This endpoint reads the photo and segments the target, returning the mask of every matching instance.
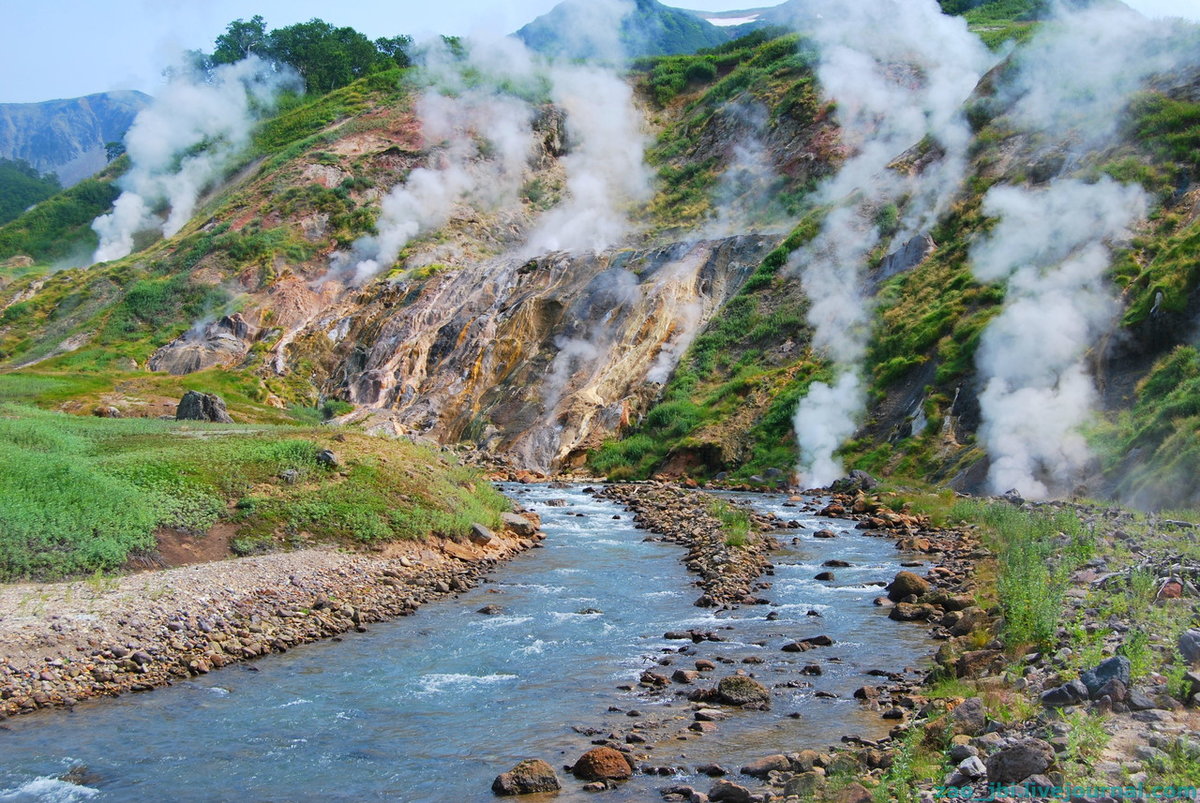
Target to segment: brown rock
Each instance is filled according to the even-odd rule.
[[[914,573],[907,571],[902,571],[897,573],[891,584],[887,585],[888,598],[897,603],[912,595],[920,597],[929,592],[930,586],[928,582]]]
[[[561,788],[559,780],[553,768],[546,762],[536,759],[527,759],[519,763],[511,770],[496,777],[491,788],[497,796],[510,796],[557,791]]]
[[[605,780],[623,780],[631,777],[633,768],[624,754],[612,748],[606,747],[596,747],[583,754],[572,767],[570,771],[579,779],[588,781]]]

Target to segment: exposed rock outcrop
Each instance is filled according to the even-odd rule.
[[[219,395],[202,393],[194,390],[186,393],[179,403],[176,412],[176,420],[201,421],[219,423],[234,423],[227,411],[224,400]]]

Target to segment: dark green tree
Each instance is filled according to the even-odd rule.
[[[233,63],[245,58],[253,53],[262,56],[267,56],[267,33],[266,24],[262,16],[256,15],[248,21],[241,19],[235,20],[228,25],[225,33],[218,36],[215,42],[215,48],[212,58],[213,64]]]

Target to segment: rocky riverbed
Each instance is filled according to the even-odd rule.
[[[537,514],[505,514],[506,528],[495,534],[478,525],[470,540],[433,539],[420,543],[392,543],[378,552],[352,553],[329,547],[221,561],[119,577],[59,583],[7,585],[0,589],[0,717],[75,704],[83,700],[151,689],[228,665],[333,636],[390,618],[412,614],[424,603],[469,588],[499,562],[535,545],[541,538]]]
[[[825,791],[847,800],[870,799],[862,783],[829,787],[827,777],[876,779],[893,765],[894,739],[901,737],[906,723],[938,707],[922,694],[924,675],[900,668],[872,670],[875,681],[854,691],[860,705],[895,726],[883,739],[867,739],[847,732],[837,746],[779,744],[776,752],[741,766],[718,760],[692,766],[664,763],[658,755],[696,739],[721,739],[723,724],[745,711],[767,710],[780,690],[807,686],[823,670],[818,662],[797,661],[791,656],[831,646],[835,642],[822,634],[785,644],[781,659],[747,656],[738,669],[728,657],[715,655],[715,660],[697,657],[697,645],[719,646],[734,634],[689,629],[663,634],[685,643],[659,659],[657,667],[643,671],[632,689],[651,706],[656,700],[662,707],[624,711],[628,718],[622,727],[610,719],[592,729],[594,748],[563,769],[587,784],[583,788],[596,792],[623,781],[633,773],[668,777],[682,774],[713,777],[707,792],[695,784],[666,783],[660,789],[663,799],[674,801],[753,801],[798,800]],[[927,521],[860,491],[832,496],[819,506],[811,497],[792,496],[787,505],[801,512],[851,520],[864,534],[894,539],[897,548],[926,555],[932,563],[924,577],[909,571],[898,573],[875,602],[890,609],[889,618],[926,627],[936,639],[948,640],[989,622],[988,614],[974,605],[972,564],[985,555],[969,532],[930,528]],[[702,607],[770,606],[773,570],[769,554],[801,524],[777,515],[752,514],[755,532],[739,547],[729,544],[719,522],[710,512],[711,494],[661,483],[606,486],[595,494],[620,503],[633,512],[639,526],[687,550],[683,559],[704,592],[695,604]],[[558,781],[546,764],[528,764],[496,779],[498,795],[556,788]],[[818,531],[816,538],[835,538],[833,531]],[[763,607],[767,620],[778,615]]]

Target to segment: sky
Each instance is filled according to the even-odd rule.
[[[215,39],[230,21],[261,14],[271,29],[318,17],[336,25],[354,27],[373,39],[381,36],[433,34],[509,33],[553,7],[559,0],[347,0],[167,0],[13,0],[4,11],[0,37],[0,102],[34,102],[119,89],[138,89],[153,94],[161,82],[162,70],[181,49],[211,50]],[[1200,0],[1126,0],[1131,5],[1150,15],[1183,16],[1200,21]],[[687,0],[668,4],[712,11],[776,5],[779,0]]]

